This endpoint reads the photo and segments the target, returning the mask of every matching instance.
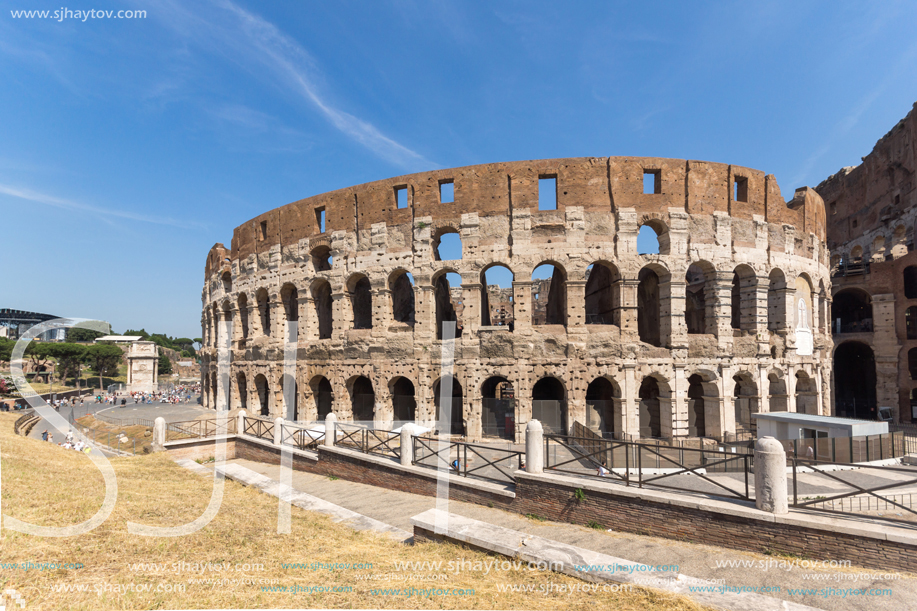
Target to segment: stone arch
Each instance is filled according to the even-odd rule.
[[[532,325],[567,325],[566,278],[566,269],[555,261],[543,261],[534,268],[531,278],[532,282],[531,301]],[[544,278],[535,278],[547,273],[546,266],[552,267],[550,279]]]
[[[643,267],[638,274],[637,305],[637,312],[638,334],[640,341],[656,346],[661,347],[668,337],[672,322],[668,319],[668,307],[663,308],[663,301],[669,302],[670,280],[671,276],[667,269],[658,264],[651,264]]]
[[[352,377],[348,382],[347,385],[351,400],[351,409],[353,421],[371,425],[374,418],[375,410],[375,393],[372,382],[368,377],[361,375]]]
[[[327,415],[333,412],[333,389],[329,380],[324,375],[316,375],[310,380],[309,384],[312,394],[316,414],[319,421],[324,421]]]
[[[515,319],[514,296],[514,290],[512,285],[514,274],[510,267],[501,262],[492,262],[485,266],[480,272],[481,294],[481,325],[507,327],[511,332],[514,328]],[[493,270],[491,277],[496,281],[492,283],[488,282],[487,272]],[[501,282],[510,286],[500,286]]]
[[[435,417],[437,430],[441,433],[456,435],[465,435],[464,406],[464,401],[462,385],[455,376],[445,375],[436,380],[433,385],[433,396],[435,404]],[[441,410],[444,400],[449,411],[448,423],[441,422],[441,416],[446,416]],[[441,397],[442,392],[449,389],[443,387],[444,382],[447,386],[451,381],[451,396]],[[447,431],[442,430],[443,425],[447,427]]]
[[[437,229],[433,236],[433,253],[435,261],[452,260],[461,260],[463,257],[463,245],[460,231],[451,226],[445,226]],[[443,258],[444,253],[450,254],[457,251],[458,257]]]
[[[389,277],[389,287],[391,295],[391,303],[393,319],[396,322],[400,322],[413,325],[415,321],[415,306],[414,283],[412,274],[403,268],[399,268],[392,272]]]
[[[773,369],[768,374],[768,411],[773,412],[788,412],[788,395],[786,382],[783,371]]]
[[[299,393],[298,384],[294,376],[290,374],[285,373],[280,376],[280,388],[284,412],[281,416],[288,421],[297,421],[299,418]]]
[[[324,271],[328,271],[332,270],[333,260],[331,249],[328,245],[323,244],[315,247],[311,250],[310,255],[314,271],[319,272]]]
[[[317,279],[312,283],[311,290],[312,297],[316,320],[317,339],[331,339],[333,328],[332,299],[331,285],[327,280],[321,279]]]
[[[688,435],[699,437],[716,437],[723,430],[720,414],[720,402],[719,389],[717,385],[717,377],[715,373],[707,370],[697,370],[688,376],[687,406],[688,410]]]
[[[514,440],[516,407],[515,389],[511,381],[503,376],[496,375],[488,377],[481,385],[482,405],[482,434],[486,437],[496,437],[504,439]]]
[[[271,333],[270,297],[266,288],[262,287],[257,290],[255,296],[260,330],[262,335],[270,337]]]
[[[851,263],[857,264],[862,263],[863,255],[864,250],[862,246],[856,244],[851,250],[850,255]]]
[[[532,418],[540,421],[545,431],[566,436],[569,426],[567,415],[566,388],[561,380],[553,376],[544,376],[536,382],[532,389]]]
[[[796,382],[795,386],[796,396],[796,412],[805,414],[818,415],[818,405],[817,388],[815,379],[809,376],[807,372],[803,370],[796,371]]]
[[[237,300],[237,304],[239,315],[239,332],[241,340],[246,340],[249,336],[250,333],[249,328],[248,303],[248,296],[244,293],[239,293]]]
[[[255,388],[257,400],[257,405],[255,406],[258,410],[258,414],[264,417],[270,417],[273,411],[273,399],[268,380],[264,374],[257,374],[254,379]]]
[[[350,298],[354,329],[371,329],[373,325],[372,314],[372,293],[370,280],[365,274],[359,273],[355,273],[349,277],[346,283],[347,291]]]
[[[590,382],[586,390],[586,426],[599,432],[605,437],[613,437],[615,433],[619,433],[623,430],[622,407],[622,394],[619,386],[612,378],[605,376],[599,376]]]
[[[871,347],[865,343],[857,341],[847,341],[835,346],[833,364],[835,411],[838,416],[877,420],[876,398],[877,385],[875,356]]]
[[[785,273],[777,268],[773,268],[769,274],[768,301],[768,330],[776,332],[786,331],[787,326],[786,297],[788,289]]]
[[[654,438],[671,437],[672,432],[671,411],[671,389],[667,380],[659,374],[649,374],[643,378],[638,393],[638,408],[641,438]]]
[[[286,322],[299,322],[298,292],[294,284],[290,283],[286,283],[281,287],[280,294],[280,298],[282,305]]]
[[[393,407],[394,419],[396,426],[400,426],[405,423],[416,421],[416,407],[415,386],[413,382],[404,376],[396,376],[390,380],[388,385]]]
[[[874,239],[871,245],[871,261],[876,262],[880,262],[885,260],[886,248],[885,246],[886,242],[884,235],[877,235]]]
[[[705,261],[692,262],[685,273],[686,290],[684,315],[688,334],[705,334],[714,333],[716,329],[715,315],[716,297],[715,285],[716,281],[716,271],[713,265]]]
[[[235,392],[236,396],[235,404],[239,409],[248,410],[248,388],[246,376],[244,372],[238,372],[236,376]]]
[[[865,290],[857,288],[845,288],[834,294],[832,302],[832,319],[835,334],[865,332],[871,332],[873,328],[873,318],[871,296]]]
[[[753,374],[747,371],[739,371],[733,377],[734,386],[733,393],[733,399],[735,430],[737,436],[752,435],[756,432],[756,423],[753,417],[759,411],[758,398],[758,387]]]
[[[752,267],[746,264],[739,264],[734,270],[731,297],[731,325],[733,329],[748,330],[755,330],[757,322],[757,285],[758,281],[756,272]]]
[[[917,265],[912,265],[905,268],[903,272],[903,278],[905,298],[910,299],[917,299]]]
[[[894,229],[890,251],[891,256],[895,259],[899,258],[907,254],[907,230],[904,224],[900,224]]]
[[[455,338],[461,337],[463,325],[458,315],[459,308],[463,302],[461,295],[461,278],[456,270],[449,268],[443,268],[435,273],[433,277],[435,312],[436,335],[437,339],[443,339],[443,322],[456,322]],[[453,294],[455,287],[451,286],[449,275],[455,276],[451,281],[459,283],[458,296]]]
[[[587,268],[587,278],[585,288],[585,310],[586,324],[611,325],[620,325],[621,289],[621,276],[617,268],[614,264],[604,261],[596,261]]]
[[[643,227],[647,227],[652,230],[656,237],[658,249],[658,254],[662,255],[666,255],[670,254],[670,238],[669,229],[666,223],[661,216],[648,214],[644,216],[638,230],[638,236]],[[652,253],[643,253],[638,250],[638,254],[654,254]]]
[[[221,276],[221,282],[224,293],[230,293],[232,290],[232,274],[228,271],[224,271]]]

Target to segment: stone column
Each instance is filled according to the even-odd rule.
[[[273,439],[273,443],[278,446],[282,445],[282,429],[284,422],[284,418],[279,417],[274,420]]]
[[[476,339],[476,334],[481,325],[482,317],[482,300],[481,298],[483,286],[480,282],[466,282],[463,276],[462,286],[463,311],[462,314],[463,336],[463,344],[467,336]]]
[[[567,305],[566,303],[567,314],[566,319],[568,332],[586,332],[585,307],[585,292],[586,280],[568,280],[565,282],[566,288]]]
[[[337,419],[336,415],[332,412],[331,412],[325,416],[325,428],[324,445],[327,447],[332,447],[335,445],[336,437],[336,432],[335,427]]]
[[[638,294],[639,280],[634,277],[615,281],[614,286],[618,294],[619,299],[619,303],[615,305],[617,309],[615,315],[615,324],[618,324],[621,330],[622,336],[635,339],[639,337],[638,320]]]
[[[543,428],[540,422],[536,420],[529,420],[526,429],[525,437],[526,451],[526,457],[525,470],[529,473],[543,473],[544,469],[544,449]]]
[[[670,405],[669,412],[670,416],[669,429],[667,432],[665,423],[666,409],[665,400],[660,396],[660,407],[662,423],[662,433],[664,437],[675,436],[684,436],[688,434],[688,405],[687,398],[688,382],[684,363],[674,363],[674,377],[670,382],[670,388],[672,397],[669,401]]]
[[[735,384],[733,377],[735,371],[733,367],[723,367],[721,370],[721,379],[718,385],[721,389],[721,400],[720,419],[721,429],[719,434],[725,439],[728,435],[735,435],[736,431],[735,414],[735,398],[734,394]]]
[[[530,333],[532,326],[532,310],[533,306],[532,301],[531,290],[533,282],[529,281],[512,281],[514,301],[514,332],[519,333],[519,332]]]
[[[672,275],[668,283],[664,283],[660,278],[660,333],[663,345],[671,347],[688,345],[687,328],[685,319],[686,297],[686,283],[683,278],[676,281]],[[667,294],[663,305],[663,292]]]
[[[711,292],[710,287],[709,279],[706,287],[707,307],[709,312],[711,306],[709,298],[712,293],[713,299],[713,317],[715,324],[713,331],[717,336],[720,349],[730,353],[732,349],[734,335],[732,325],[732,291],[734,272],[730,271],[716,271]],[[708,328],[708,333],[712,331]]]
[[[352,327],[352,323],[348,325],[346,313],[346,306],[350,305],[349,294],[343,291],[338,291],[331,294],[332,304],[332,336],[331,338],[334,343],[339,343],[343,344],[346,340],[346,332]]]
[[[412,424],[407,423],[402,426],[400,437],[400,463],[404,466],[411,466],[413,462],[413,445],[412,440],[414,428]]]
[[[163,451],[166,438],[166,423],[164,417],[157,417],[154,422],[153,432],[152,447],[153,451]]]
[[[621,428],[617,429],[618,422],[615,422],[616,430],[620,430],[623,434],[639,438],[640,434],[639,396],[639,387],[641,381],[636,379],[636,363],[624,363],[622,366],[624,374],[624,381],[622,391],[623,396],[622,405],[622,419]]]
[[[786,454],[781,443],[772,437],[763,437],[756,442],[754,456],[755,468],[754,472],[756,505],[757,509],[777,514],[788,514],[788,499],[786,463]]]
[[[243,409],[238,412],[236,418],[236,434],[241,436],[244,432],[245,428],[245,418],[247,414],[246,410]]]
[[[388,332],[388,330],[393,321],[392,305],[391,300],[391,291],[387,288],[374,287],[372,291],[373,317],[372,337],[377,337],[384,338]]]

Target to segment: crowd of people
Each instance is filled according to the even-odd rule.
[[[81,439],[74,441],[73,431],[71,429],[67,434],[64,441],[58,444],[58,446],[64,449],[73,450],[86,453],[90,453],[92,448]],[[47,442],[54,443],[53,438],[53,434],[46,430],[42,431],[42,440]]]

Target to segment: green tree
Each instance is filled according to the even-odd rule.
[[[202,348],[203,339],[201,338],[194,338],[193,341],[196,345],[197,343],[197,350],[200,350],[201,346]]]
[[[99,385],[100,389],[104,388],[102,380],[103,375],[113,377],[118,375],[119,367],[122,361],[123,353],[122,349],[118,346],[106,344],[95,344],[86,348],[83,358],[84,362],[99,376]]]
[[[166,354],[162,353],[159,358],[158,369],[158,375],[172,374],[172,367],[171,362]]]
[[[0,337],[0,361],[11,361],[12,351],[15,345],[16,341],[6,338]]]
[[[133,330],[129,329],[124,332],[123,336],[140,336],[141,340],[145,341],[149,339],[149,334],[143,329],[139,330]]]
[[[65,343],[54,343],[46,344],[47,354],[57,360],[57,373],[61,381],[65,384],[68,377],[78,378],[80,371],[80,363],[87,347],[79,344],[63,342]]]
[[[66,342],[90,342],[107,334],[105,333],[91,329],[75,328],[69,328],[66,332]]]

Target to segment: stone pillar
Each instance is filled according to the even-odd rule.
[[[788,365],[787,368],[786,380],[787,402],[787,412],[793,413],[797,412],[796,399],[796,377],[797,367],[793,365]]]
[[[332,412],[331,412],[326,415],[325,422],[325,428],[324,445],[327,447],[332,447],[335,445],[336,435],[335,426],[337,419],[336,415]]]
[[[660,279],[659,293],[660,297],[660,333],[663,345],[669,347],[688,346],[687,327],[685,318],[686,300],[686,283],[683,278],[676,281],[672,275],[669,281],[665,283]],[[663,293],[665,293],[665,299],[663,304]]]
[[[331,293],[332,305],[332,336],[331,338],[334,343],[344,343],[346,338],[346,333],[352,326],[352,322],[348,325],[348,317],[345,312],[350,303],[349,294],[343,291],[339,291]]]
[[[400,437],[400,461],[402,466],[411,466],[413,462],[413,445],[412,440],[414,427],[411,423],[407,423],[402,426]]]
[[[736,383],[733,379],[735,371],[733,367],[723,367],[721,370],[721,379],[719,385],[721,388],[721,398],[720,418],[721,430],[719,434],[726,440],[727,435],[735,435],[736,431],[735,412],[735,396],[734,391]]]
[[[420,347],[420,351],[437,337],[439,331],[436,327],[436,307],[434,286],[429,284],[421,285],[419,283],[414,287],[415,301],[415,323],[414,327],[415,345]]]
[[[712,331],[717,335],[719,348],[727,352],[731,352],[734,335],[732,325],[732,291],[734,271],[717,271],[714,276],[712,290],[710,290],[710,280],[707,284],[706,297],[713,296],[713,319],[715,323],[715,329],[707,329],[708,333]],[[709,312],[710,304],[709,300],[707,306]]]
[[[245,418],[247,414],[246,410],[243,409],[238,412],[236,418],[236,434],[240,435],[244,433],[245,427]]]
[[[282,429],[284,422],[283,418],[277,417],[274,422],[273,437],[273,443],[278,446],[282,445]]]
[[[463,308],[462,315],[463,337],[463,344],[468,337],[476,337],[477,330],[480,328],[482,319],[482,295],[483,285],[479,282],[466,282],[463,275],[462,284],[462,292]]]
[[[614,283],[619,296],[619,303],[615,304],[617,308],[617,312],[615,318],[615,323],[619,325],[623,336],[635,339],[639,337],[638,321],[638,294],[639,280],[635,278],[630,278],[619,280]]]
[[[755,497],[757,509],[777,514],[788,514],[788,501],[786,459],[786,454],[781,443],[772,437],[764,437],[756,441],[754,456]]]
[[[271,295],[269,302],[269,314],[271,322],[272,339],[279,339],[282,343],[285,330],[284,310],[282,302],[278,299],[277,295]]]
[[[671,406],[669,411],[671,418],[669,425],[671,431],[666,431],[666,412],[664,399],[660,396],[660,407],[662,423],[662,433],[664,437],[677,436],[686,436],[688,432],[688,405],[687,398],[688,382],[685,370],[686,366],[684,363],[674,363],[674,379],[670,382],[671,397],[670,402]]]
[[[532,327],[532,308],[533,308],[531,291],[533,282],[529,281],[512,281],[514,304],[514,332],[530,332]]]
[[[526,457],[525,470],[529,473],[542,473],[544,469],[544,449],[543,428],[541,424],[538,420],[529,420],[526,427],[525,441],[526,447]]]
[[[163,451],[166,438],[166,423],[164,417],[157,417],[154,422],[153,432],[152,447],[153,451]]]
[[[392,323],[393,319],[391,296],[391,291],[387,288],[374,287],[372,291],[372,309],[373,321],[372,336],[377,337],[384,338],[388,332],[388,329]]]
[[[566,280],[565,287],[567,302],[566,307],[567,311],[566,319],[568,332],[573,331],[586,332],[585,325],[586,325],[585,314],[585,292],[586,280]]]
[[[636,363],[625,363],[622,365],[624,373],[624,380],[622,392],[623,396],[622,405],[622,421],[620,430],[623,434],[637,438],[640,436],[639,391],[641,380],[636,380]]]

